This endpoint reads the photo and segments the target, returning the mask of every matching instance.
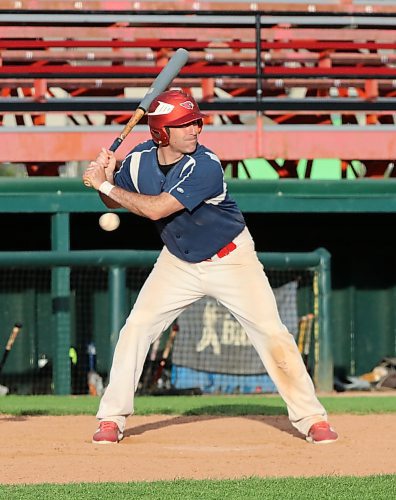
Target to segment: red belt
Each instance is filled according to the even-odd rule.
[[[229,243],[221,249],[217,253],[216,255],[220,258],[222,258],[224,257],[233,251],[237,248],[236,244],[233,242],[231,242]]]
[[[218,258],[222,258],[226,256],[237,248],[237,246],[234,242],[230,242],[218,251],[216,254]],[[209,261],[213,260],[210,258],[206,260]]]

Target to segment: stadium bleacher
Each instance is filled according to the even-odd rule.
[[[88,161],[107,140],[110,145],[116,132],[128,119],[156,75],[178,47],[189,49],[190,59],[173,84],[192,93],[209,116],[204,131],[206,144],[216,150],[225,165],[236,165],[250,158],[263,158],[283,177],[296,177],[296,165],[302,159],[309,161],[304,176],[309,177],[312,160],[338,157],[343,175],[350,168],[359,176],[395,176],[392,159],[396,157],[396,146],[393,139],[396,83],[396,32],[395,25],[396,7],[392,1],[338,0],[259,2],[199,2],[63,1],[5,0],[0,7],[1,38],[0,43],[0,131],[4,147],[0,152],[0,162],[28,164],[31,172],[57,172],[56,164]],[[148,131],[143,125],[136,128],[135,141],[145,140]],[[31,148],[32,140],[36,146],[33,162]]]

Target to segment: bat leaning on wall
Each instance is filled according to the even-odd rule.
[[[157,365],[157,357],[159,349],[160,343],[160,336],[153,343],[149,352],[148,358],[145,365],[140,388],[142,393],[146,393],[150,392],[152,380],[153,380],[154,371]]]
[[[161,377],[172,349],[175,338],[179,330],[179,327],[176,321],[175,321],[172,326],[163,352],[162,357],[152,379],[151,386],[155,386],[155,385]]]
[[[300,318],[299,329],[299,333],[297,342],[299,351],[301,354],[305,365],[308,370],[309,366],[309,356],[311,344],[312,330],[315,318],[314,314],[310,313],[305,315]]]
[[[0,362],[0,373],[1,373],[7,358],[17,337],[20,332],[22,328],[22,324],[17,322],[14,325],[4,350],[1,361]]]

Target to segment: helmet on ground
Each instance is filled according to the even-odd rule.
[[[153,101],[148,110],[148,123],[153,140],[158,144],[166,147],[169,143],[169,134],[165,127],[175,127],[185,125],[191,122],[198,121],[201,129],[203,127],[202,118],[206,116],[201,113],[197,104],[193,97],[179,90],[169,90],[158,95]]]

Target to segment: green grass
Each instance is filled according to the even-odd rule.
[[[61,485],[37,485],[3,486],[0,490],[0,499],[35,500],[70,500],[85,500],[89,498],[97,500],[113,499],[124,500],[137,498],[142,499],[175,500],[215,500],[222,499],[248,500],[271,500],[275,499],[288,500],[333,500],[388,500],[395,497],[396,491],[396,475],[383,475],[382,476],[352,477],[336,477],[266,479],[252,478],[225,481],[215,480],[181,480],[157,482],[115,483],[92,484],[88,483]]]
[[[135,410],[137,415],[161,414],[188,415],[286,415],[286,406],[280,397],[276,395],[266,395],[216,396],[206,395],[204,396],[141,396],[136,398]],[[23,415],[95,415],[99,402],[99,398],[88,396],[23,396],[11,395],[0,398],[0,414]],[[377,395],[373,396],[367,395],[351,396],[339,395],[319,397],[329,414],[343,414],[396,413],[396,397],[392,395]]]

